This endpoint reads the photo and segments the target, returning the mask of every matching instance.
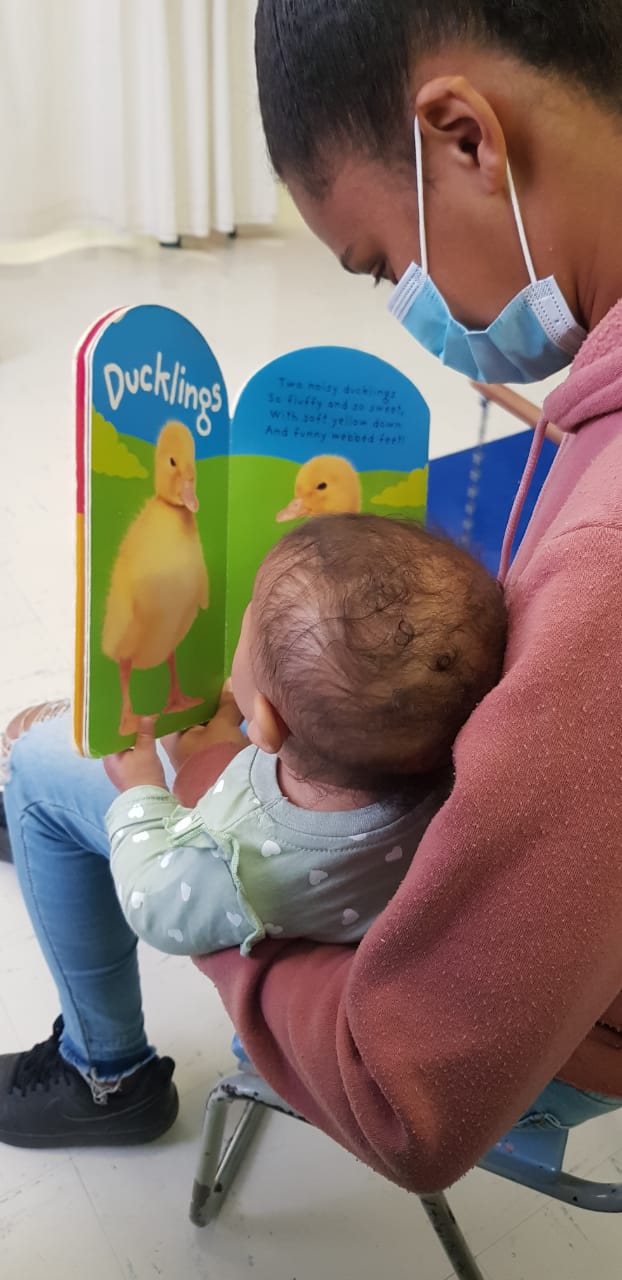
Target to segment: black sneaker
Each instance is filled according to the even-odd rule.
[[[166,1132],[175,1121],[178,1111],[178,1095],[171,1078],[176,1064],[169,1058],[154,1058],[125,1079],[117,1092],[108,1095],[100,1102],[95,1102],[90,1088],[79,1072],[65,1062],[58,1049],[64,1021],[59,1017],[54,1024],[52,1037],[28,1051],[18,1054],[0,1055],[0,1142],[24,1148],[48,1148],[90,1146],[124,1146],[151,1142]]]
[[[6,817],[4,805],[3,791],[0,786],[0,861],[12,861],[12,855],[6,821]]]

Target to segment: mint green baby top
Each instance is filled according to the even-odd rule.
[[[163,952],[198,955],[238,945],[245,956],[265,936],[310,939],[325,943],[356,943],[393,897],[413,858],[424,831],[448,793],[437,791],[425,794],[413,809],[391,801],[336,814],[294,807],[281,793],[277,779],[277,758],[250,747],[238,754],[194,809],[182,808],[167,790],[157,787],[137,787],[117,797],[107,815],[112,870],[121,906],[130,925],[139,936]]]

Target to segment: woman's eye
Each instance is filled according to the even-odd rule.
[[[377,288],[381,283],[387,279],[387,265],[386,260],[380,263],[373,269],[372,274],[374,281],[374,287]]]

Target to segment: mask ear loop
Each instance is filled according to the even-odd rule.
[[[418,206],[419,238],[421,265],[421,270],[426,276],[429,274],[428,265],[427,239],[426,230],[424,192],[422,138],[419,120],[416,115],[414,123],[414,130],[417,186]]]
[[[537,283],[537,276],[528,243],[525,228],[510,164],[508,159],[507,168],[507,177],[511,201],[522,250],[530,279],[530,283],[533,285]]]
[[[414,122],[414,132],[418,205],[419,235],[421,270],[425,275],[429,275],[424,189],[422,135],[418,115]],[[530,250],[511,167],[508,159],[507,166],[507,178],[511,201],[520,243],[531,284],[537,284],[537,276]]]
[[[417,115],[414,122],[414,130],[418,208],[421,269],[425,275],[429,275],[424,191],[422,133]],[[515,221],[524,258],[531,284],[537,284],[537,276],[528,241],[509,159],[507,165],[507,179]]]

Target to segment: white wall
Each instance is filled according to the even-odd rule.
[[[277,195],[277,210],[275,223],[276,229],[284,233],[290,233],[305,230],[305,225],[285,187],[279,184]]]

